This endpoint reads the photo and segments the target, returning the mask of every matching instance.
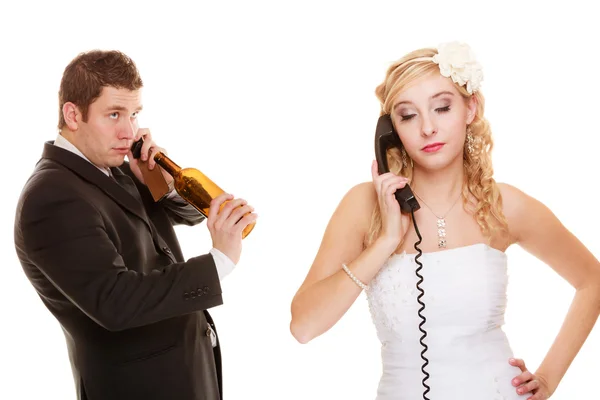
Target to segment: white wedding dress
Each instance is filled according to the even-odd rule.
[[[532,394],[518,395],[510,381],[521,373],[520,369],[509,364],[508,360],[513,354],[503,330],[507,283],[507,257],[504,253],[485,244],[476,244],[463,247],[422,254],[418,260],[423,266],[419,273],[425,278],[421,286],[425,292],[422,302],[426,304],[422,313],[427,320],[423,328],[427,333],[424,342],[429,348],[424,355],[430,362],[425,368],[431,377],[425,383],[431,388],[426,397],[431,400],[508,400],[525,399]],[[383,371],[377,392],[377,400],[423,400],[422,347],[419,340],[422,335],[418,327],[420,322],[416,270],[415,254],[404,253],[392,256],[370,283],[367,294],[370,311],[380,340]]]

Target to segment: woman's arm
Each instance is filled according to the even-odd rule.
[[[508,184],[500,185],[504,204],[504,213],[508,220],[510,230],[519,245],[528,252],[551,267],[574,287],[576,291],[570,308],[555,340],[535,374],[548,387],[549,395],[553,393],[591,331],[600,313],[600,263],[588,249],[570,232],[562,225],[558,219],[545,205]]]
[[[294,297],[291,308],[292,316],[290,329],[294,337],[301,343],[306,343],[330,329],[347,311],[362,291],[341,268],[344,262],[357,278],[367,285],[396,248],[397,242],[380,238],[367,248],[363,249],[364,239],[370,224],[372,211],[377,205],[377,196],[372,183],[368,182],[353,187],[344,197],[335,211],[327,227],[319,250],[305,280]]]

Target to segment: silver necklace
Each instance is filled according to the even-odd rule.
[[[447,241],[446,238],[446,223],[445,218],[448,214],[454,207],[458,201],[462,197],[462,193],[459,195],[452,205],[442,216],[438,216],[425,202],[413,189],[413,192],[423,203],[432,213],[437,219],[438,237],[438,248],[446,248]]]

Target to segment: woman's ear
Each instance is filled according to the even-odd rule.
[[[468,111],[467,114],[467,118],[466,125],[470,125],[473,121],[475,117],[478,103],[476,97],[472,95],[468,101],[467,106]]]

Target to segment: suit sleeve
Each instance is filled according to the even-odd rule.
[[[222,292],[213,257],[209,254],[192,258],[187,261],[152,270],[148,273],[140,273],[128,268],[115,246],[108,236],[102,216],[93,206],[84,200],[67,195],[68,191],[55,187],[43,196],[30,195],[22,204],[20,231],[23,242],[23,249],[31,263],[37,266],[58,290],[90,318],[107,330],[118,331],[154,323],[169,318],[210,308],[222,304]]]
[[[180,225],[194,226],[199,224],[206,219],[196,208],[188,203],[173,189],[166,197],[159,201],[160,206],[164,209],[170,221],[173,226]],[[153,204],[154,202],[149,190],[146,185],[140,182],[132,171],[129,162],[125,162],[120,168],[134,181],[141,195],[146,197],[148,204]]]
[[[173,191],[160,201],[161,204],[173,225],[182,225],[193,226],[199,224],[205,220],[205,217],[194,207],[181,198],[175,191]]]

